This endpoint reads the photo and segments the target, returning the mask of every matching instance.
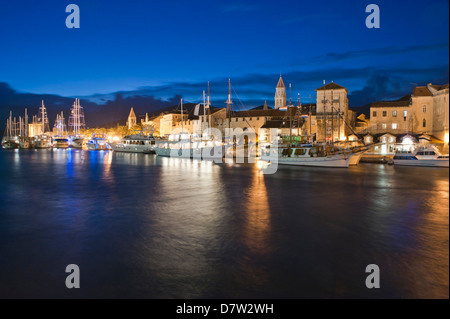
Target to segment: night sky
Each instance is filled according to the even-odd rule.
[[[266,1],[114,1],[72,0],[68,2],[59,0],[27,1],[1,1],[0,8],[0,108],[16,104],[22,93],[35,93],[26,102],[39,105],[39,94],[48,94],[66,97],[78,97],[101,105],[119,98],[137,97],[170,104],[181,96],[194,103],[199,101],[207,82],[211,81],[211,99],[218,106],[224,106],[227,92],[227,79],[231,78],[233,89],[247,108],[260,105],[266,100],[272,106],[276,83],[281,72],[285,84],[291,83],[294,99],[300,93],[303,102],[309,101],[309,93],[315,98],[315,89],[321,86],[324,80],[339,83],[349,90],[350,107],[361,106],[376,100],[394,99],[410,92],[413,86],[429,83],[442,84],[449,82],[449,0],[407,1],[310,1],[290,0]],[[381,29],[368,29],[365,24],[366,16],[365,7],[371,3],[379,4],[381,14]],[[81,11],[79,29],[66,29],[66,5],[76,3]]]

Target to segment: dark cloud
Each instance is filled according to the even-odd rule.
[[[360,68],[337,68],[319,69],[308,71],[294,71],[283,74],[284,82],[287,88],[287,94],[289,99],[289,93],[288,84],[292,83],[292,101],[297,102],[297,93],[301,93],[302,103],[308,103],[310,95],[314,103],[316,95],[315,89],[323,85],[323,80],[333,81],[349,89],[349,103],[351,107],[359,107],[375,101],[395,99],[411,93],[414,86],[419,85],[425,85],[430,82],[437,84],[449,83],[449,65],[445,65],[428,68],[374,68],[370,67]],[[113,92],[109,94],[98,94],[80,98],[85,111],[87,124],[91,126],[104,124],[126,119],[131,106],[134,108],[137,115],[143,115],[147,112],[151,113],[170,106],[178,105],[181,97],[187,102],[199,103],[202,99],[202,91],[207,89],[207,81],[202,82],[174,82],[156,86],[146,86],[130,91]],[[35,94],[18,92],[5,83],[0,81],[0,115],[2,123],[12,109],[16,114],[21,114],[26,106],[30,115],[36,114],[43,98],[48,109],[50,119],[52,123],[58,112],[64,111],[67,115],[74,98],[48,94]],[[275,74],[262,74],[252,73],[231,79],[234,107],[239,110],[247,109],[263,104],[266,99],[269,106],[273,104],[275,89],[279,75]],[[217,78],[210,81],[212,105],[218,107],[224,107],[228,92],[228,78]]]

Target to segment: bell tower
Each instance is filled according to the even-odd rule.
[[[275,109],[284,108],[286,105],[286,90],[281,74],[276,88],[275,99]]]

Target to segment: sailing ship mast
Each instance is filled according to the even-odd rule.
[[[231,85],[230,78],[228,82],[229,86],[229,89],[228,98],[226,102],[227,106],[227,110],[228,124],[228,128],[231,129],[231,106],[233,103],[231,99]]]
[[[209,130],[212,126],[211,122],[211,118],[210,101],[210,91],[209,80],[208,82],[208,90],[207,101],[208,117],[208,128]]]

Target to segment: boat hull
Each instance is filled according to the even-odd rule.
[[[153,146],[145,145],[126,145],[118,143],[111,143],[110,146],[113,151],[118,152],[137,153],[152,154],[156,153]]]
[[[86,146],[88,150],[108,150],[107,145],[101,145],[97,144],[87,143]]]
[[[3,142],[2,140],[2,148],[7,149],[15,149],[19,148],[19,144],[15,142],[11,141],[7,141]]]
[[[348,156],[336,155],[337,156],[314,157],[278,157],[278,164],[281,165],[302,166],[319,167],[349,168],[347,167],[358,165],[360,159],[363,153],[355,153]],[[263,155],[260,160],[271,162],[274,161],[272,157]]]
[[[439,159],[419,160],[400,160],[394,159],[394,165],[399,166],[412,166],[433,167],[438,167],[449,168],[449,159]]]
[[[189,158],[194,159],[215,160],[222,159],[224,155],[223,147],[220,149],[213,147],[183,149],[184,150],[178,149],[162,148],[156,147],[154,150],[157,155],[159,156],[177,158]]]
[[[70,142],[70,147],[75,148],[82,148],[83,146],[83,144],[84,140],[82,139],[72,139],[71,144]]]

